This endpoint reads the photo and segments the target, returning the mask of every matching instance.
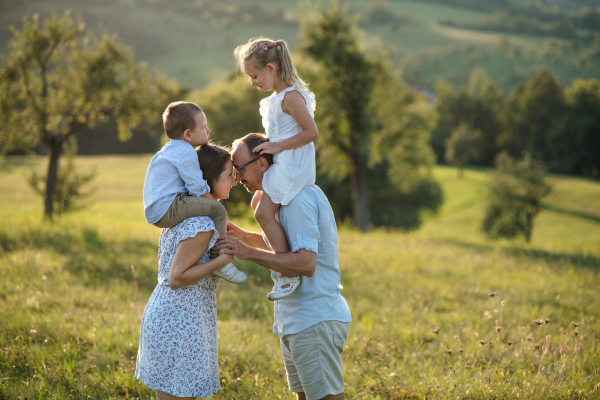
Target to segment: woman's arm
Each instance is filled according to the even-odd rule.
[[[174,290],[196,283],[218,269],[233,261],[233,256],[224,254],[219,255],[216,259],[200,264],[197,263],[205,252],[213,233],[211,230],[207,232],[200,232],[194,237],[183,240],[179,243],[177,250],[171,264],[168,279],[169,287]]]

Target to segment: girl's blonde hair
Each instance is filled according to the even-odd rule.
[[[274,41],[267,38],[254,38],[249,40],[246,44],[238,46],[234,51],[234,55],[237,61],[236,67],[242,72],[245,72],[245,65],[250,62],[257,69],[264,70],[269,63],[275,65],[279,74],[279,78],[287,85],[298,84],[301,88],[306,89],[308,85],[298,76],[297,71],[292,61],[287,43],[283,40]]]

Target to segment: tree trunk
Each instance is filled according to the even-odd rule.
[[[533,216],[530,212],[526,212],[526,221],[525,232],[524,232],[527,244],[528,243],[530,243],[533,224]]]
[[[366,172],[366,167],[363,158],[360,154],[353,154],[353,164],[351,178],[353,205],[353,209],[355,222],[360,231],[365,232],[369,230],[371,225],[371,219]]]
[[[64,140],[59,138],[51,138],[49,142],[50,155],[47,174],[47,178],[45,196],[45,210],[44,214],[45,218],[52,220],[54,211],[54,202],[58,171],[58,165],[63,146]]]

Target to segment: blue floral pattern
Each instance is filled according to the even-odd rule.
[[[162,229],[159,244],[159,258],[158,283],[147,304],[142,317],[140,337],[135,376],[150,388],[168,393],[178,397],[210,397],[220,389],[218,369],[218,350],[215,290],[218,286],[219,278],[211,275],[192,285],[176,290],[170,289],[167,280],[170,266],[180,241],[196,236],[198,232],[214,232],[207,249],[212,247],[219,235],[212,220],[207,217],[192,217],[169,229]],[[211,260],[207,250],[198,262],[203,263]]]

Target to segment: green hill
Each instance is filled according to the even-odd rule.
[[[365,234],[341,226],[339,236],[343,291],[354,317],[344,355],[347,399],[458,398],[570,398],[595,399],[599,397],[600,339],[600,182],[564,176],[550,176],[554,191],[544,200],[542,213],[537,217],[531,244],[519,240],[491,242],[479,233],[489,172],[469,169],[460,180],[455,168],[435,166],[433,174],[442,183],[446,200],[439,214],[430,216],[419,231],[408,233],[380,230]],[[156,281],[158,230],[143,221],[141,190],[150,154],[135,156],[77,157],[76,166],[81,171],[97,170],[94,195],[84,201],[88,208],[60,217],[54,225],[42,222],[42,200],[34,196],[24,180],[30,168],[44,168],[44,158],[14,157],[0,159],[0,365],[0,399],[27,398],[149,398],[152,392],[133,378],[141,314]],[[272,285],[267,270],[240,260],[235,263],[250,274],[249,284],[238,286],[223,284],[218,288],[219,355],[222,390],[214,399],[247,398],[294,398],[287,390],[276,337],[272,336],[272,305],[264,298]],[[248,228],[256,228],[251,217],[234,221]],[[538,327],[533,320],[549,320]]]
[[[536,67],[543,66],[567,84],[577,77],[600,77],[597,46],[588,40],[574,40],[554,39],[550,36],[476,30],[464,28],[482,21],[500,7],[517,7],[519,2],[432,1],[428,2],[402,0],[375,2],[355,0],[346,2],[351,13],[361,16],[360,28],[365,31],[365,45],[369,48],[381,41],[406,80],[412,85],[430,87],[439,79],[459,85],[465,84],[470,71],[476,66],[482,66],[494,80],[508,91],[520,80],[527,79]],[[7,42],[12,34],[8,28],[11,24],[19,28],[23,16],[47,12],[48,6],[60,11],[68,9],[82,17],[88,28],[98,32],[116,33],[122,41],[134,48],[137,57],[188,87],[197,89],[217,80],[226,79],[234,70],[233,49],[254,36],[284,38],[293,46],[300,42],[299,22],[303,14],[296,0],[244,2],[240,0],[221,2],[214,0],[160,2],[156,0],[100,0],[82,2],[74,0],[6,0],[0,7],[0,53],[7,53]],[[588,3],[555,1],[563,10],[577,10]],[[496,46],[503,38],[509,38],[509,47]],[[516,18],[520,12],[517,8],[507,19]],[[451,20],[456,26],[441,24],[445,20]],[[591,34],[589,30],[582,30],[582,36]]]

